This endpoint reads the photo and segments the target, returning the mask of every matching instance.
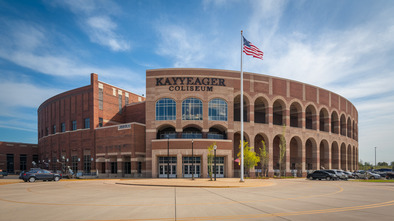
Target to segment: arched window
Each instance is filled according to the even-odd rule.
[[[156,102],[156,120],[176,120],[176,103],[173,99],[167,98],[163,98]]]
[[[224,100],[219,98],[214,98],[216,99],[212,99],[209,103],[209,120],[218,121],[227,121],[227,104]]]
[[[202,101],[196,98],[186,98],[182,103],[182,120],[202,120],[203,118],[203,108]]]

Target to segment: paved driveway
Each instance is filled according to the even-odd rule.
[[[369,183],[338,181],[313,181],[301,179],[277,180],[259,180],[264,185],[253,185],[252,187],[228,188],[165,187],[151,186],[122,185],[117,183],[129,183],[133,180],[99,180],[77,181],[23,183],[0,185],[0,220],[140,220],[244,220],[393,220],[394,214],[394,183]]]

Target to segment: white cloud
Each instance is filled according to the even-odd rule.
[[[203,44],[204,40],[202,35],[198,33],[183,27],[175,25],[161,24],[157,28],[161,38],[160,37],[161,41],[158,46],[157,53],[162,56],[172,57],[175,61],[174,67],[186,67],[195,66],[205,60],[208,47],[208,41],[206,45]]]
[[[25,83],[5,81],[0,81],[0,102],[2,107],[21,107],[38,108],[37,104],[40,104],[53,95],[62,92],[58,89],[52,88],[43,88],[39,86],[29,83]]]
[[[90,0],[82,1],[72,0],[70,1],[61,1],[49,2],[51,5],[56,6],[60,5],[72,11],[77,17],[77,21],[79,24],[82,31],[84,31],[91,41],[100,45],[107,47],[113,51],[126,51],[130,50],[130,44],[122,35],[117,33],[117,24],[113,21],[112,16],[121,13],[120,8],[114,3],[110,1],[94,1]]]

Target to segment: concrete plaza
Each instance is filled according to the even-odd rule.
[[[197,179],[193,181],[189,179],[134,179],[92,180],[63,180],[59,182],[44,182],[26,183],[15,180],[5,179],[0,182],[9,184],[0,186],[0,220],[148,220],[294,220],[392,220],[394,205],[394,183],[369,183],[345,181],[313,181],[302,179],[288,179],[246,180],[241,184],[238,179],[219,179],[215,182],[204,179]]]

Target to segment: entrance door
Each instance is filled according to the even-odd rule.
[[[169,171],[169,177],[172,178],[176,178],[176,170],[177,158],[175,157],[159,157],[158,164],[159,178],[167,178],[167,171]],[[169,163],[169,168],[168,169],[168,165]],[[169,158],[169,162],[168,161]]]
[[[216,157],[216,177],[219,178],[223,178],[224,176],[225,171],[224,170],[225,166],[224,168],[224,157]],[[214,162],[213,160],[212,167],[214,171]],[[209,178],[209,174],[210,168],[208,168],[208,176]],[[214,174],[211,175],[214,177]]]
[[[7,171],[9,174],[13,174],[14,172],[14,155],[12,154],[7,154]]]
[[[194,157],[194,163],[192,163],[192,157],[183,157],[183,177],[192,177],[193,171],[194,173],[194,177],[200,177],[201,159],[201,157]]]

